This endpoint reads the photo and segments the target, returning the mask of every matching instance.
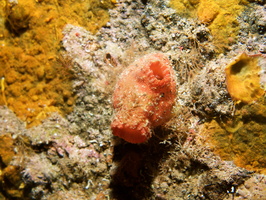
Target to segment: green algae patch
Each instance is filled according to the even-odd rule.
[[[187,16],[196,17],[203,23],[207,25],[210,30],[213,37],[213,42],[217,49],[218,53],[222,52],[229,47],[232,43],[236,42],[239,30],[239,26],[237,18],[241,13],[244,9],[248,2],[244,0],[191,0],[187,1],[181,0],[170,0],[170,6],[178,11],[176,12]]]
[[[210,122],[206,123],[204,128],[202,134],[206,136],[208,143],[214,151],[217,154],[224,160],[228,160],[233,161],[237,166],[245,168],[251,171],[257,171],[255,172],[266,174],[266,153],[265,149],[266,141],[266,103],[265,99],[261,99],[261,100],[258,104],[254,104],[246,105],[236,111],[234,118],[225,120],[224,121],[216,120],[215,119]]]
[[[0,76],[1,80],[0,91],[0,105],[6,105],[15,112],[18,117],[26,122],[28,127],[36,125],[48,116],[50,112],[58,112],[64,115],[72,111],[75,101],[75,97],[72,91],[72,85],[73,75],[71,72],[72,63],[63,57],[61,48],[62,30],[67,23],[84,27],[88,30],[94,33],[109,21],[108,9],[114,7],[115,0],[105,0],[101,1],[95,0],[84,1],[80,0],[76,1],[29,0],[11,1],[0,0],[1,9],[0,10],[0,43],[1,47],[0,56]]]

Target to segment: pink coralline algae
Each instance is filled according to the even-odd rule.
[[[147,141],[152,135],[153,128],[164,124],[170,119],[173,106],[175,102],[176,94],[176,82],[174,72],[166,55],[159,53],[152,53],[140,58],[128,67],[121,75],[116,85],[113,97],[113,104],[115,111],[113,122],[110,124],[114,135],[122,138],[128,142],[133,143],[142,143]]]

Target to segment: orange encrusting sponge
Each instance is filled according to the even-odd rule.
[[[242,53],[231,63],[225,68],[226,78],[227,89],[232,99],[242,102],[246,103],[250,103],[257,100],[265,94],[265,90],[261,88],[260,82],[260,78],[259,74],[262,69],[259,65],[258,62],[258,58],[260,57],[255,57],[247,55],[246,53]]]
[[[172,108],[175,102],[176,94],[176,82],[174,72],[166,55],[159,53],[153,53],[145,56],[136,61],[127,68],[121,75],[116,85],[113,97],[113,104],[115,111],[115,115],[111,127],[114,135],[118,136],[131,143],[142,143],[147,141],[152,135],[152,129],[165,123],[170,119]]]

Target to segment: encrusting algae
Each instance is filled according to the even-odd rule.
[[[239,25],[237,21],[237,17],[241,14],[245,7],[248,3],[244,0],[187,0],[189,1],[181,0],[170,0],[170,6],[175,9],[176,9],[179,14],[199,19],[199,21],[207,25],[210,30],[213,37],[213,42],[217,49],[217,52],[223,52],[223,50],[228,48],[230,44],[234,43],[236,41],[239,30]]]
[[[18,117],[27,122],[28,127],[37,124],[42,120],[47,117],[48,113],[57,111],[62,114],[71,112],[75,99],[72,89],[71,80],[73,76],[70,70],[71,62],[61,56],[60,42],[62,38],[62,29],[68,23],[80,26],[84,26],[88,30],[94,33],[105,24],[110,19],[107,10],[113,6],[114,1],[109,0],[99,1],[95,0],[85,1],[69,1],[31,0],[7,1],[0,0],[1,8],[0,15],[4,20],[0,25],[0,43],[1,47],[0,58],[0,70],[1,86],[0,105],[6,105],[16,113]]]

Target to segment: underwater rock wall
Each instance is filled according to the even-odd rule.
[[[69,107],[73,110],[63,116],[57,113],[53,113],[38,125],[27,128],[7,106],[0,106],[0,138],[5,144],[1,143],[0,182],[0,197],[4,199],[20,198],[27,199],[180,199],[194,200],[199,199],[263,199],[265,195],[265,186],[264,163],[263,151],[258,151],[264,144],[262,139],[265,135],[264,126],[264,96],[248,104],[238,103],[231,98],[227,89],[225,68],[241,53],[245,52],[249,55],[264,54],[265,40],[263,33],[263,16],[264,6],[257,0],[235,18],[240,30],[233,42],[227,43],[222,53],[217,49],[212,32],[208,24],[202,22],[192,15],[190,17],[181,15],[169,6],[168,1],[122,0],[114,2],[115,6],[109,10],[110,21],[97,31],[100,23],[90,30],[85,21],[93,23],[93,18],[86,16],[84,22],[79,22],[78,12],[72,12],[71,18],[63,18],[61,29],[57,33],[61,35],[55,43],[62,57],[64,67],[68,68],[71,75],[70,94],[73,104]],[[154,127],[153,135],[148,142],[141,144],[131,144],[113,135],[110,126],[113,116],[112,95],[119,76],[125,68],[142,56],[153,52],[162,52],[168,57],[177,80],[176,89],[178,94],[169,121],[162,126]],[[58,4],[61,16],[65,16],[63,8],[79,6],[86,2],[37,1],[33,5],[41,6]],[[1,83],[1,95],[4,105],[8,99],[8,79],[5,75]],[[21,37],[32,37],[30,33],[31,19]],[[215,1],[186,1],[196,5],[200,2],[220,5]],[[108,2],[103,1],[99,8],[100,12],[105,12]],[[55,68],[55,76],[61,76],[65,71]],[[83,6],[85,14],[98,16],[93,12],[88,12],[88,7]],[[46,33],[54,39],[53,27]],[[52,18],[45,23],[52,25],[56,20]],[[59,84],[55,84],[54,88],[63,86]],[[23,46],[27,51],[32,48]],[[42,35],[36,35],[43,41]],[[31,57],[36,59],[38,53]],[[0,41],[6,45],[5,39]],[[49,11],[56,12],[56,8]],[[19,38],[13,41],[20,42]]]

